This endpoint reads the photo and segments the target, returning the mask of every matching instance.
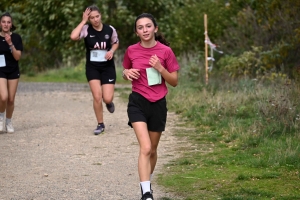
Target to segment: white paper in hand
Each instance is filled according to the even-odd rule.
[[[155,69],[151,67],[152,68],[147,68],[146,71],[148,83],[149,86],[160,84],[161,84],[161,74]]]

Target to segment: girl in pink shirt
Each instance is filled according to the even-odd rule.
[[[157,33],[158,27],[156,21],[152,15],[147,13],[142,13],[135,21],[135,33],[141,40],[136,44],[129,46],[124,55],[123,64],[124,69],[123,74],[123,78],[132,82],[132,92],[129,97],[128,109],[129,125],[133,128],[139,143],[140,149],[138,161],[138,171],[140,179],[140,183],[142,194],[142,200],[152,200],[153,198],[150,181],[157,161],[157,148],[162,133],[165,129],[167,114],[166,96],[168,92],[166,82],[174,88],[178,82],[178,75],[179,65],[173,52],[168,43],[163,36]]]

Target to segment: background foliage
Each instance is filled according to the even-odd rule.
[[[69,35],[81,20],[82,13],[86,7],[92,4],[97,4],[102,12],[103,22],[114,26],[119,34],[120,44],[119,52],[121,56],[128,45],[135,43],[138,39],[133,32],[133,26],[136,16],[144,12],[152,13],[156,17],[161,31],[170,43],[172,48],[179,58],[186,57],[197,56],[198,67],[203,67],[204,35],[203,17],[205,12],[208,16],[208,32],[211,40],[217,44],[219,49],[223,50],[225,56],[216,55],[216,67],[211,73],[225,74],[232,77],[269,78],[275,73],[285,74],[290,78],[297,78],[299,73],[297,69],[300,65],[299,51],[300,47],[300,33],[299,18],[300,2],[291,0],[282,1],[278,0],[177,0],[170,1],[158,0],[89,0],[85,1],[71,0],[45,0],[41,1],[29,0],[9,0],[0,3],[0,12],[9,11],[12,15],[18,32],[22,36],[25,48],[21,62],[21,71],[27,73],[34,73],[63,66],[76,66],[84,56],[84,46],[82,42],[75,42],[70,40]]]

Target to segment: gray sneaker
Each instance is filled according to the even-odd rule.
[[[115,107],[113,102],[109,103],[111,104],[106,104],[106,107],[109,112],[112,113],[115,111]]]
[[[105,127],[104,124],[102,125],[97,125],[96,129],[94,130],[94,134],[97,135],[98,135],[103,132],[104,132]]]
[[[0,133],[3,132],[4,132],[4,118],[1,117],[0,120]]]

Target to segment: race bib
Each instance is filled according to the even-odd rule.
[[[0,55],[0,67],[6,67],[5,56],[4,55]]]
[[[148,83],[149,86],[161,84],[161,75],[157,70],[152,67],[150,68],[146,68],[146,71]]]
[[[90,53],[90,61],[97,62],[104,62],[108,60],[104,58],[106,57],[105,56],[107,52],[107,50],[91,50]]]

